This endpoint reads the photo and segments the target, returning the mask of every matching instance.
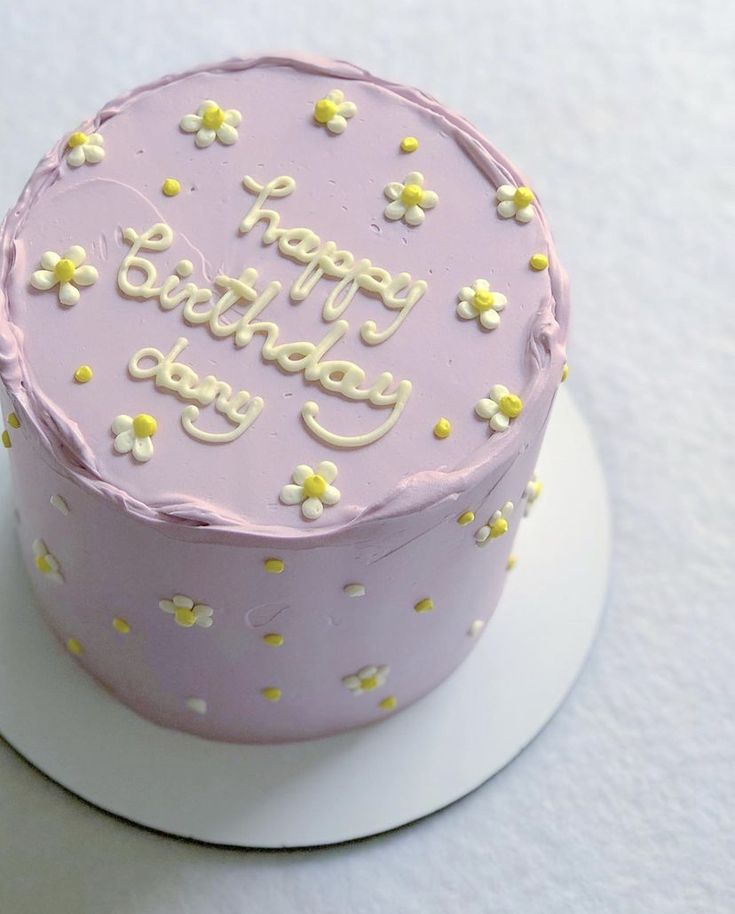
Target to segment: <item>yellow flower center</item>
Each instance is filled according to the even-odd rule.
[[[51,573],[54,570],[48,560],[46,555],[39,555],[35,557],[35,562],[37,569],[41,572],[45,574]]]
[[[73,278],[75,271],[75,266],[72,261],[66,258],[61,258],[56,264],[53,270],[55,279],[62,283],[69,282]]]
[[[360,682],[361,688],[365,691],[369,691],[374,689],[379,685],[378,680],[376,676],[364,677]]]
[[[420,185],[416,184],[406,184],[401,193],[401,202],[407,206],[419,205],[423,197],[424,193]]]
[[[216,130],[220,128],[224,122],[225,118],[225,113],[222,109],[215,105],[206,109],[202,115],[202,125],[206,128],[212,130]]]
[[[329,98],[322,98],[315,103],[314,110],[314,119],[321,124],[325,124],[334,117],[337,112],[337,104]]]
[[[520,186],[515,191],[513,197],[513,202],[518,209],[522,208],[528,205],[534,201],[534,195],[530,188],[524,186]]]
[[[516,418],[521,412],[523,408],[523,404],[521,398],[513,394],[509,394],[502,397],[501,398],[498,405],[501,413],[509,418]]]
[[[147,414],[137,414],[133,420],[133,430],[136,437],[141,438],[150,437],[154,435],[157,429],[157,422],[153,417]]]
[[[194,625],[196,620],[196,615],[193,608],[179,607],[175,607],[175,621],[180,625],[184,627],[190,627]]]
[[[482,312],[488,311],[493,307],[494,301],[494,297],[493,293],[486,289],[478,289],[475,293],[473,299],[473,306],[477,311]]]
[[[74,148],[83,145],[88,142],[89,137],[86,133],[79,131],[72,133],[67,142],[68,148]]]
[[[323,477],[317,474],[313,474],[305,479],[303,485],[304,494],[310,498],[312,497],[321,498],[325,492],[327,487],[327,482]]]
[[[490,538],[496,538],[503,535],[508,531],[508,524],[507,520],[503,518],[500,518],[491,524],[490,529]]]

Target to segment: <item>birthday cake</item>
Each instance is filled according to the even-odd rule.
[[[514,167],[469,123],[417,90],[384,81],[349,64],[310,57],[237,59],[162,79],[119,98],[60,140],[40,163],[2,226],[0,261],[0,349],[5,447],[10,458],[21,552],[45,618],[71,656],[123,703],[158,724],[217,740],[269,743],[322,736],[385,718],[434,689],[467,656],[492,615],[504,584],[517,525],[540,490],[534,466],[557,389],[566,374],[567,287],[538,198]]]

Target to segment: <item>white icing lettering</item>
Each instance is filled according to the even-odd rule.
[[[186,400],[194,400],[202,406],[214,405],[215,410],[226,418],[234,427],[230,431],[219,433],[208,432],[195,425],[200,413],[199,408],[192,404],[185,407],[181,414],[181,423],[188,435],[198,440],[213,443],[226,443],[236,440],[252,424],[263,409],[264,401],[259,397],[251,397],[248,391],[241,390],[234,393],[231,386],[210,374],[202,379],[190,366],[176,360],[188,344],[188,339],[180,337],[166,355],[154,347],[145,347],[134,353],[128,364],[128,370],[131,376],[137,379],[153,379],[157,388],[169,391]]]
[[[339,249],[333,241],[322,242],[319,236],[308,228],[280,228],[280,213],[263,205],[270,198],[280,198],[290,195],[296,187],[296,181],[288,176],[279,176],[262,185],[250,176],[244,176],[243,183],[244,188],[257,196],[251,208],[240,223],[240,233],[249,233],[259,221],[267,223],[261,240],[267,245],[277,242],[280,253],[307,266],[291,286],[290,295],[294,301],[301,301],[311,293],[318,282],[325,276],[339,281],[325,301],[322,313],[324,320],[333,321],[340,317],[359,290],[378,296],[387,308],[399,314],[384,330],[379,330],[373,320],[362,323],[360,334],[364,341],[371,345],[382,343],[396,332],[417,302],[423,297],[428,286],[424,280],[412,280],[410,274],[403,272],[393,276],[385,269],[375,266],[368,258],[356,259],[351,252]]]

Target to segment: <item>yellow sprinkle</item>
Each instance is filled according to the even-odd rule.
[[[271,686],[262,689],[261,694],[265,699],[271,702],[277,702],[281,699],[282,693],[280,689],[276,687]]]
[[[129,633],[131,629],[129,623],[125,619],[118,617],[114,617],[112,621],[112,626],[118,633],[125,634]]]
[[[74,373],[74,380],[80,384],[84,384],[90,381],[93,376],[93,370],[89,365],[83,364],[78,367]]]
[[[148,414],[137,414],[133,420],[133,429],[135,436],[139,438],[150,437],[156,433],[157,427],[157,423],[155,419]]]
[[[547,256],[542,253],[534,253],[529,260],[529,265],[532,270],[537,271],[542,271],[548,268],[549,261]]]
[[[281,646],[284,642],[284,638],[281,634],[277,633],[270,633],[264,635],[262,639],[265,643],[271,646]]]
[[[81,131],[76,131],[69,136],[67,143],[68,148],[74,148],[85,144],[88,140],[88,135]]]
[[[79,656],[83,651],[83,647],[77,639],[71,637],[67,639],[66,644],[67,649],[72,655]]]
[[[534,195],[530,188],[524,186],[520,186],[515,191],[513,198],[514,205],[519,208],[523,208],[534,201]]]
[[[3,430],[2,435],[2,443],[5,448],[11,448],[12,445],[9,434],[7,430]]]
[[[285,564],[281,559],[275,558],[269,558],[264,561],[264,568],[266,572],[274,574],[279,574],[283,572],[285,568]]]
[[[8,416],[7,422],[12,428],[16,429],[20,428],[20,422],[15,412],[11,412]]]
[[[468,510],[461,514],[457,519],[457,523],[461,526],[465,526],[473,522],[475,518],[474,512]]]
[[[433,600],[428,597],[422,599],[415,604],[414,608],[416,612],[421,613],[433,610],[434,606]]]
[[[386,711],[390,711],[394,710],[397,706],[397,700],[395,696],[391,695],[381,700],[378,705],[380,709]]]
[[[180,182],[174,178],[168,178],[164,180],[161,188],[164,195],[171,197],[175,196],[180,193],[181,187]]]
[[[563,383],[566,381],[569,373],[569,368],[568,363],[565,362],[562,370],[561,381]]]
[[[517,562],[517,557],[514,555],[510,555],[507,561],[506,568],[508,571],[512,570],[515,566]]]
[[[438,439],[446,439],[451,434],[451,423],[447,418],[441,417],[436,423],[433,429],[434,436]]]
[[[419,142],[417,138],[412,136],[406,136],[401,140],[400,145],[401,150],[405,153],[413,153],[419,148]]]

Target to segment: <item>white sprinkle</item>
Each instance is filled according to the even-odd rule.
[[[197,713],[202,715],[207,712],[207,703],[204,699],[193,697],[187,699],[186,703],[189,709]]]
[[[68,505],[63,497],[57,494],[50,496],[50,504],[56,508],[64,515],[69,515],[69,509]]]
[[[345,586],[344,589],[345,594],[351,597],[361,597],[365,595],[366,589],[364,585],[359,583],[352,583]]]
[[[485,622],[481,620],[474,620],[470,626],[467,634],[471,637],[477,637],[482,631],[485,625]]]

